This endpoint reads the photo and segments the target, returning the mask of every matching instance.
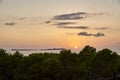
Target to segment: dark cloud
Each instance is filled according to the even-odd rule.
[[[61,26],[73,24],[76,24],[76,22],[60,22],[54,25],[56,25]]]
[[[57,20],[76,20],[81,19],[85,17],[87,13],[83,12],[78,12],[76,13],[66,14],[58,15],[54,16],[54,19]]]
[[[12,26],[16,24],[15,22],[10,22],[8,23],[3,24],[5,25]]]
[[[46,21],[47,22],[44,22],[48,24],[52,22],[50,21]]]
[[[59,27],[59,28],[72,29],[88,29],[90,27],[84,26],[61,26],[63,27]]]
[[[105,30],[110,28],[106,27],[99,27],[97,28],[93,28],[99,30]]]
[[[81,32],[77,34],[79,35],[77,36],[88,36],[101,37],[106,35],[103,33],[98,33],[94,34],[85,32]]]
[[[92,36],[92,34],[85,32],[81,32],[77,34],[80,36]]]
[[[91,34],[96,37],[101,37],[106,35],[103,33],[99,33],[95,34]]]
[[[102,15],[104,13],[94,13],[80,12],[76,12],[78,13],[75,13],[65,14],[53,16],[55,17],[52,19],[57,20],[79,20],[87,17],[91,15]]]

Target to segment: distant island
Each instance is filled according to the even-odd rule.
[[[64,50],[66,48],[49,48],[47,49],[11,49],[11,51],[35,51],[48,50]]]

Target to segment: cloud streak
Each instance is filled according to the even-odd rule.
[[[9,22],[7,23],[3,24],[9,26],[13,26],[17,23],[13,22]]]
[[[60,22],[54,25],[62,26],[67,25],[76,24],[76,22]]]
[[[69,26],[66,24],[67,25],[62,24],[64,25],[59,24],[58,27],[59,28],[72,29],[87,29],[92,30],[90,29],[95,30],[105,30],[110,28],[106,27],[99,27],[93,28],[86,26],[78,26],[72,25],[74,26]]]
[[[95,13],[81,12],[77,12],[75,13],[71,13],[67,14],[55,15],[51,20],[44,22],[47,24],[54,23],[51,25],[55,25],[59,28],[70,29],[90,29],[101,30],[105,30],[109,28],[106,27],[98,27],[94,28],[86,26],[82,25],[84,26],[81,25],[79,26],[76,24],[80,22],[76,21],[79,20],[90,17],[95,16],[103,15],[105,13]]]
[[[51,21],[47,21],[44,23],[48,24],[52,22]]]
[[[100,30],[105,30],[110,28],[107,27],[98,27],[93,29]]]
[[[76,20],[81,19],[86,17],[86,13],[84,12],[79,12],[75,13],[67,14],[58,15],[54,16],[54,20]]]
[[[59,28],[72,29],[88,29],[90,27],[84,26],[61,26],[63,27],[60,26]]]
[[[102,37],[106,35],[103,33],[98,33],[94,34],[86,32],[81,32],[76,35],[81,36],[91,36],[98,37]]]
[[[64,14],[54,16],[53,20],[78,20],[86,18],[90,16],[98,15],[102,15],[104,13],[94,13],[80,12],[75,12],[77,13]]]

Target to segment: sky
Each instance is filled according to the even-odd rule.
[[[82,49],[85,45],[90,45],[95,47],[98,49],[108,48],[119,53],[120,53],[120,14],[120,0],[0,0],[0,48],[11,48],[9,49],[16,48],[65,48],[73,50],[78,50]]]

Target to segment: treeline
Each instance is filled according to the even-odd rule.
[[[0,49],[0,80],[120,80],[118,77],[120,76],[120,57],[117,53],[112,51],[108,49],[104,49],[100,51],[97,52],[95,48],[90,46],[85,46],[85,48],[78,53],[80,54],[72,53],[71,50],[62,50],[59,54],[53,53],[47,53],[31,54],[28,56],[24,56],[18,52],[16,52],[13,54],[7,53],[6,50],[2,49]]]

